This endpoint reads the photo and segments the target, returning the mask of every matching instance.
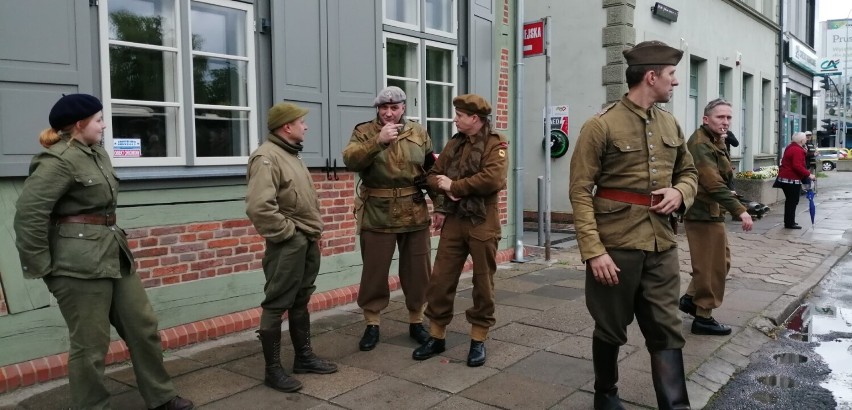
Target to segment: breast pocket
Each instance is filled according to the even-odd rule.
[[[100,262],[111,257],[115,258],[119,254],[107,255],[112,241],[107,238],[108,233],[103,225],[73,224],[63,224],[59,225],[51,245],[51,256],[54,270],[87,273],[96,273]]]
[[[626,154],[639,151],[642,149],[642,142],[637,139],[620,139],[612,141],[610,149],[610,153],[616,154],[620,153],[622,154]]]

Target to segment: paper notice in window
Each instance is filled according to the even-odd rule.
[[[114,158],[136,158],[141,157],[141,139],[125,138],[117,138],[113,140]]]

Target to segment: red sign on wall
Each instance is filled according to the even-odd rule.
[[[545,38],[544,36],[545,20],[544,19],[536,21],[525,23],[523,30],[523,57],[529,57],[543,55],[545,52]]]

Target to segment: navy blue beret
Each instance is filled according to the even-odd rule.
[[[52,108],[49,115],[49,124],[54,130],[59,130],[67,126],[89,117],[102,110],[103,106],[99,99],[91,95],[85,94],[68,94],[59,99]]]

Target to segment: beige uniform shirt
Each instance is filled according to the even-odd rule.
[[[581,129],[570,164],[570,195],[578,244],[583,261],[606,253],[608,248],[651,251],[663,251],[676,247],[675,234],[670,225],[668,216],[655,213],[646,206],[630,204],[593,196],[595,186],[647,194],[659,188],[673,187],[682,193],[685,209],[691,205],[697,190],[697,172],[686,146],[683,133],[672,115],[656,106],[646,111],[624,96],[621,100],[587,121]]]

